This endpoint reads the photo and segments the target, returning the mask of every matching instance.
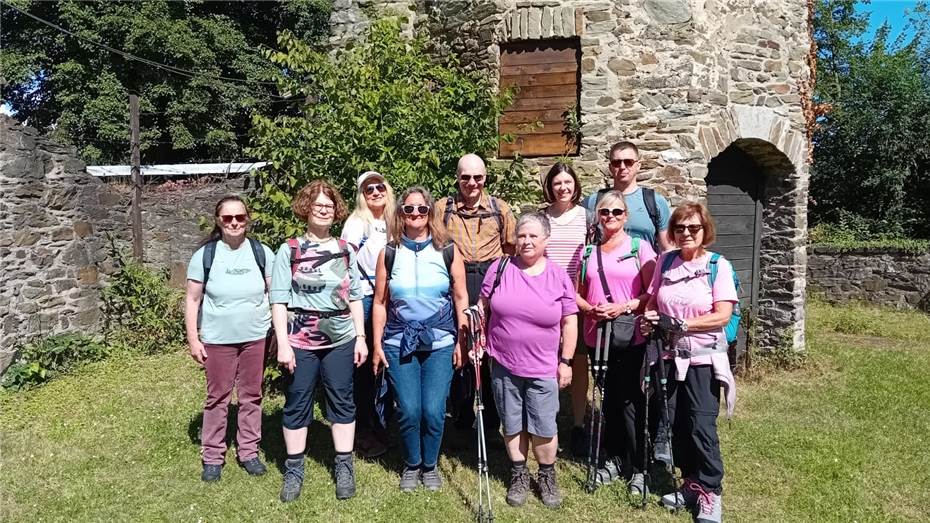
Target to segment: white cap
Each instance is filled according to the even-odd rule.
[[[383,175],[376,171],[371,170],[361,173],[357,179],[357,188],[361,189],[363,184],[369,179],[375,177],[379,178],[383,180],[385,179]]]

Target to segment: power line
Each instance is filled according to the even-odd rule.
[[[10,8],[38,22],[70,36],[118,55],[128,60],[139,62],[164,71],[193,79],[199,77],[211,79],[223,82],[233,82],[237,83],[276,86],[275,82],[252,80],[200,73],[147,59],[84,37],[47,20],[43,19],[9,3],[5,0],[0,0],[0,4]],[[292,97],[287,97],[270,93],[265,96],[290,101]]]

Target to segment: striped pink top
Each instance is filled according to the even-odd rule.
[[[560,216],[558,221],[548,214],[551,231],[546,253],[547,258],[553,261],[565,269],[572,281],[575,282],[579,270],[581,257],[584,247],[587,225],[585,208],[576,205],[573,209]]]

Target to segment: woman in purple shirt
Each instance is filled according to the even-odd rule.
[[[556,415],[559,409],[558,390],[570,385],[572,376],[572,361],[577,339],[577,308],[573,283],[564,268],[547,260],[544,254],[550,234],[549,220],[544,214],[534,212],[521,215],[516,227],[516,257],[502,258],[490,266],[481,289],[481,304],[489,312],[488,335],[488,351],[491,358],[491,386],[501,420],[507,452],[512,462],[512,476],[506,499],[511,506],[520,506],[525,502],[529,488],[529,476],[526,464],[529,444],[532,439],[535,458],[539,465],[538,482],[542,502],[549,508],[559,507],[561,500],[554,469],[557,449]]]

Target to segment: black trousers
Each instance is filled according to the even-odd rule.
[[[620,351],[611,351],[604,386],[604,448],[608,456],[619,458],[626,475],[643,472],[645,445],[644,426],[647,422],[645,396],[640,385],[640,371],[643,365],[645,345]]]

